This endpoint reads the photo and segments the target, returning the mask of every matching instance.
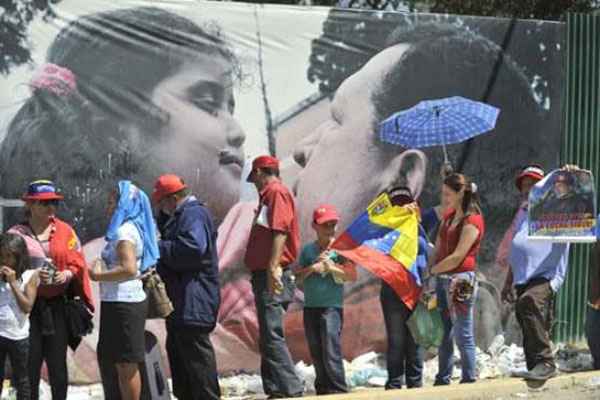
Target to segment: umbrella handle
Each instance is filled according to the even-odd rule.
[[[443,144],[442,145],[444,157],[444,163],[446,164],[450,164],[449,161],[446,146],[447,145]]]

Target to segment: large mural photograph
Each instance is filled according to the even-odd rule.
[[[280,159],[282,180],[293,191],[299,216],[302,245],[316,238],[311,227],[313,208],[326,202],[340,210],[339,234],[382,192],[392,186],[407,186],[423,210],[441,203],[441,170],[445,161],[442,147],[410,148],[381,141],[379,131],[382,121],[423,101],[458,96],[486,103],[500,110],[492,131],[447,147],[447,157],[454,170],[470,176],[476,184],[487,226],[478,263],[481,283],[476,311],[476,337],[479,348],[486,348],[504,327],[499,315],[506,315],[499,295],[508,267],[508,251],[514,228],[512,222],[521,200],[513,182],[523,167],[535,162],[550,171],[560,165],[563,23],[460,16],[219,2],[63,0],[53,6],[53,18],[36,18],[24,38],[31,48],[31,60],[4,70],[0,80],[0,198],[20,200],[30,181],[52,179],[64,197],[56,214],[75,228],[89,263],[100,255],[108,222],[105,203],[117,181],[128,178],[149,194],[158,175],[170,173],[179,175],[213,214],[217,224],[221,303],[217,327],[212,335],[220,373],[259,370],[258,325],[249,274],[243,262],[258,197],[255,188],[246,180],[253,157],[268,153]],[[357,281],[346,285],[342,350],[345,359],[385,348],[385,330],[379,297],[380,279],[359,267]],[[298,290],[285,318],[286,339],[294,360],[310,361],[302,320],[302,292]],[[71,379],[90,383],[99,381],[95,352],[98,338],[97,328],[69,358]],[[4,206],[2,225],[7,228],[24,220],[23,208]],[[164,350],[164,320],[149,320],[145,326],[156,334]],[[435,230],[428,237],[435,242]]]

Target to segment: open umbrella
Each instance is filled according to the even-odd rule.
[[[484,103],[457,96],[443,99],[422,101],[412,108],[396,113],[382,122],[379,129],[380,139],[385,142],[409,148],[419,148],[435,146],[443,146],[445,164],[449,162],[445,145],[462,142],[481,134],[488,132],[494,128],[500,111],[499,109]]]

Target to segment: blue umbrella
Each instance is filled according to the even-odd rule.
[[[409,148],[419,148],[435,146],[443,146],[445,162],[448,162],[446,145],[462,142],[481,134],[488,132],[494,128],[500,111],[499,109],[484,103],[457,96],[443,99],[423,101],[411,108],[394,114],[382,122],[379,129],[380,139],[385,142]]]

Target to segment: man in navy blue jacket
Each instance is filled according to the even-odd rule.
[[[215,354],[209,335],[215,328],[220,301],[220,295],[218,275],[218,261],[216,245],[217,232],[210,211],[192,195],[182,179],[174,175],[164,175],[159,177],[154,187],[153,200],[160,210],[158,221],[161,238],[159,242],[160,258],[157,269],[165,283],[168,295],[174,306],[174,312],[167,318],[167,340],[166,347],[171,369],[174,393],[179,399],[202,400],[220,399],[220,393],[217,374]]]

